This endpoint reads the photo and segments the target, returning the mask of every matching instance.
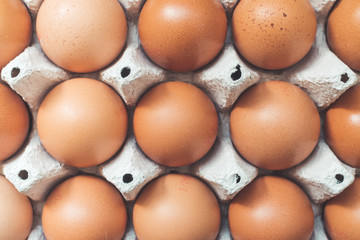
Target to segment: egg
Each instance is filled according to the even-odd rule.
[[[42,217],[42,225],[46,239],[50,240],[98,240],[102,239],[113,240],[118,240],[122,238],[125,232],[127,223],[127,213],[123,198],[116,188],[108,182],[101,178],[89,175],[80,175],[70,178],[59,184],[50,194],[46,200],[43,208]]]
[[[360,47],[359,43],[360,39],[360,20],[358,16],[358,12],[360,11],[360,2],[357,0],[349,0],[345,1],[337,1],[329,15],[326,27],[326,31],[327,41],[330,48],[341,60],[351,68],[356,71],[360,71]]]
[[[323,214],[323,218],[326,231],[329,236],[332,240],[349,239],[360,239],[360,217],[359,213],[360,209],[360,178],[356,177],[354,182],[347,188],[343,192],[327,201],[324,205]]]
[[[215,240],[218,234],[221,220],[219,204],[214,194],[209,187],[201,181],[194,177],[182,174],[171,173],[160,177],[147,184],[136,199],[133,210],[133,223],[136,236],[140,240],[166,240],[170,239],[175,240],[179,240],[183,239],[190,240]]]
[[[348,90],[334,103],[327,109],[324,120],[324,125],[323,123],[325,139],[331,149],[340,160],[351,166],[358,168],[360,167],[360,95],[360,86],[356,85]]]
[[[121,147],[127,135],[127,111],[123,102],[119,95],[109,86],[102,82],[93,79],[85,78],[75,78],[63,82],[54,87],[45,97],[41,103],[37,115],[37,130],[42,144],[47,152],[59,161],[71,166],[80,167],[88,167],[97,165],[104,162],[112,157]]]
[[[97,71],[105,67],[114,61],[118,57],[122,50],[126,41],[127,35],[127,20],[123,8],[117,0],[79,0],[75,1],[71,0],[45,0],[39,9],[36,21],[36,31],[41,46],[45,54],[57,65],[67,70],[80,73]]]
[[[291,240],[295,239],[300,240],[309,240],[312,234],[314,225],[314,215],[310,201],[305,193],[294,183],[284,178],[273,176],[264,176],[256,179],[239,192],[230,203],[229,208],[228,217],[231,234],[234,240],[243,239],[274,239]]]
[[[13,90],[9,86],[4,83],[0,82],[0,147],[0,162],[10,157],[14,154],[20,149],[27,137],[29,130],[29,125],[30,120],[29,113],[27,107],[21,97]]]
[[[320,135],[320,116],[314,103],[310,97],[302,90],[298,87],[290,83],[281,81],[266,81],[257,84],[251,87],[241,94],[231,110],[230,119],[230,130],[231,138],[235,147],[242,156],[251,163],[259,167],[272,170],[280,170],[289,168],[298,164],[307,158],[316,146]]]
[[[191,164],[197,161],[201,158],[210,150],[216,139],[218,128],[218,118],[216,109],[210,98],[201,90],[194,85],[183,82],[166,82],[155,86],[146,93],[139,101],[135,109],[133,117],[133,128],[135,137],[138,144],[145,154],[151,159],[158,163],[166,166],[175,167],[183,166]]]
[[[142,47],[149,58],[154,62],[163,68],[176,72],[184,72],[196,70],[206,65],[217,56],[224,44],[227,31],[227,18],[223,6],[219,0],[147,0],[144,5],[140,13],[138,25],[139,35]]]
[[[19,54],[30,44],[32,36],[32,21],[29,13],[24,3],[20,0],[0,0],[0,14],[1,18],[0,25],[0,70]]]
[[[27,239],[32,227],[33,221],[33,211],[31,203],[29,199],[24,195],[18,192],[16,188],[2,175],[0,175],[0,217],[0,239],[5,240],[23,240]]]
[[[268,0],[240,0],[233,13],[232,20],[232,27],[233,41],[237,49],[242,57],[252,64],[260,68],[271,70],[283,69],[293,65],[301,60],[310,50],[315,39],[317,24],[316,15],[309,1],[305,0],[290,1],[278,0],[266,1]]]

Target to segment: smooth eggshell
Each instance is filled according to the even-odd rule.
[[[227,18],[223,6],[219,0],[147,0],[140,13],[138,27],[141,44],[147,55],[157,64],[166,69],[177,72],[183,72],[192,71],[202,67],[215,58],[224,45],[227,29]]]
[[[324,224],[327,232],[330,238],[334,240],[360,239],[360,179],[358,176],[353,183],[346,189],[341,193],[333,198],[329,200],[325,203],[323,212]]]
[[[33,222],[33,211],[31,203],[29,199],[24,195],[18,192],[16,189],[4,176],[0,175],[0,228],[0,240],[23,240],[27,239],[31,229]]]
[[[328,18],[326,32],[327,39],[330,49],[346,64],[351,68],[357,71],[360,71],[360,19],[359,15],[360,11],[360,1],[356,0],[344,0],[342,1],[337,1]]]
[[[234,105],[230,117],[230,131],[232,140],[236,148],[243,157],[253,164],[259,167],[272,170],[279,170],[289,168],[298,164],[307,158],[317,144],[320,134],[320,116],[314,103],[310,97],[302,90],[298,87],[287,82],[277,81],[267,81],[255,85],[246,90],[238,99]]]
[[[122,50],[126,41],[127,35],[127,20],[123,8],[117,0],[60,0],[47,0],[42,3],[37,16],[36,25],[37,35],[41,46],[46,55],[57,65],[67,70],[74,72],[91,72],[99,70],[110,64],[118,57]]]
[[[136,235],[139,240],[180,240],[184,239],[189,240],[215,240],[219,231],[221,218],[219,204],[213,192],[201,181],[191,176],[180,174],[168,174],[154,180],[144,187],[136,200],[133,211],[133,222]]]
[[[315,39],[317,24],[316,15],[309,1],[307,0],[288,1],[280,0],[241,0],[235,8],[232,19],[232,30],[234,43],[240,54],[248,61],[257,67],[272,70],[286,68],[300,61],[309,51]]]
[[[1,18],[0,25],[0,70],[7,64],[24,50],[30,43],[32,35],[32,23],[30,15],[24,3],[20,0],[0,0],[0,14]]]
[[[49,240],[98,240],[102,239],[113,240],[119,240],[124,235],[127,223],[127,213],[124,201],[121,195],[115,187],[103,179],[93,176],[83,175],[79,175],[66,180],[57,186],[50,194],[45,202],[42,214],[42,221],[45,237]]]
[[[138,144],[145,154],[154,161],[163,165],[174,167],[184,166],[196,162],[208,152],[214,143],[217,136],[218,126],[218,118],[216,109],[212,101],[205,93],[195,86],[189,83],[181,82],[167,82],[158,85],[149,90],[140,100],[135,109],[133,119],[133,125],[135,137]]]
[[[28,134],[29,130],[29,125],[30,119],[28,110],[24,102],[20,96],[6,84],[0,82],[0,162],[10,157],[21,147],[25,140]]]
[[[360,86],[356,85],[348,90],[334,103],[330,106],[325,115],[324,122],[324,132],[326,141],[332,150],[338,158],[347,164],[359,168],[360,166]]]
[[[97,165],[109,159],[119,150],[123,143],[127,134],[127,112],[124,103],[118,94],[110,87],[104,83],[93,79],[83,78],[75,78],[59,84],[48,93],[40,105],[37,116],[37,128],[42,144],[49,154],[59,161],[71,166],[80,167],[88,167]]]
[[[231,202],[229,208],[229,224],[231,233],[234,240],[244,239],[293,240],[309,240],[313,232],[314,220],[314,215],[311,204],[306,194],[294,183],[284,178],[273,176],[265,176],[256,179],[239,192]]]

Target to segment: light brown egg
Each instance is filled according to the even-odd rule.
[[[354,182],[346,189],[341,193],[333,198],[327,201],[324,206],[323,215],[324,224],[328,235],[333,240],[360,239],[360,178],[356,177]]]
[[[326,141],[332,150],[338,158],[347,164],[357,168],[360,168],[360,86],[356,85],[348,90],[334,103],[330,106],[325,115],[324,122],[324,133]]]
[[[123,198],[116,188],[108,182],[98,177],[85,175],[79,175],[66,180],[57,186],[50,194],[45,202],[42,214],[42,224],[45,236],[49,240],[98,240],[102,239],[111,240],[117,240],[121,239],[125,232],[127,223],[127,213]]]
[[[147,0],[140,13],[138,27],[141,44],[149,58],[157,64],[166,69],[177,72],[183,72],[192,71],[202,67],[215,58],[222,48],[225,41],[227,29],[227,18],[223,6],[219,0]]]
[[[309,51],[314,41],[316,32],[317,24],[316,15],[309,1],[307,0],[288,1],[280,0],[241,0],[235,8],[232,19],[232,30],[234,43],[240,54],[243,57],[252,64],[260,68],[272,70],[281,69],[291,66],[301,60]]]
[[[284,178],[273,176],[265,176],[256,179],[237,194],[230,204],[228,217],[231,234],[234,240],[244,239],[291,240],[309,240],[312,234],[314,225],[314,216],[311,204],[306,194],[294,183]]]
[[[20,0],[0,0],[0,14],[1,18],[0,25],[0,70],[25,49],[30,43],[32,36],[32,24],[30,15],[24,3]]]
[[[80,167],[88,167],[97,165],[109,159],[119,150],[123,143],[127,134],[127,113],[123,102],[119,95],[110,87],[104,83],[93,79],[83,78],[76,78],[61,83],[54,88],[46,95],[39,108],[37,116],[37,128],[41,142],[48,153],[61,162],[71,166]]]
[[[337,1],[329,15],[327,25],[326,31],[327,41],[331,50],[346,64],[351,68],[356,71],[360,71],[360,43],[359,45],[360,37],[360,20],[358,16],[360,9],[360,1],[356,0],[347,0],[345,1]]]
[[[136,200],[133,211],[133,222],[136,235],[139,240],[211,240],[215,240],[219,231],[221,218],[219,204],[213,192],[204,183],[197,179],[188,175],[178,174],[168,174],[154,180],[144,187]]]
[[[67,70],[74,72],[91,72],[99,70],[110,64],[118,57],[122,50],[126,41],[127,35],[127,23],[125,14],[120,3],[116,0],[79,0],[75,1],[71,0],[46,0],[42,3],[37,16],[36,25],[37,35],[41,46],[46,55],[57,65]]]
[[[33,211],[31,203],[29,199],[24,195],[18,192],[17,190],[4,176],[0,175],[0,228],[0,239],[5,240],[26,240],[31,230],[33,222]]]
[[[230,117],[230,131],[232,140],[234,145],[238,151],[246,160],[259,167],[272,170],[279,170],[289,168],[298,164],[307,158],[317,144],[320,133],[320,116],[314,103],[310,97],[298,87],[287,82],[277,81],[268,81],[254,85],[242,93],[234,105]]]
[[[21,147],[25,140],[28,134],[29,130],[29,125],[30,119],[28,110],[24,102],[20,96],[6,84],[0,82],[0,162],[10,157]]]
[[[188,165],[197,161],[205,155],[210,149],[214,143],[217,135],[218,127],[218,119],[217,112],[213,103],[209,97],[201,90],[192,84],[183,82],[167,82],[158,85],[149,90],[140,100],[135,109],[133,119],[133,125],[135,137],[138,144],[145,154],[157,163],[167,166],[176,167]]]

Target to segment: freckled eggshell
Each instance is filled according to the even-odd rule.
[[[117,240],[121,239],[125,232],[127,223],[127,214],[125,204],[121,195],[115,187],[103,179],[93,176],[83,175],[79,175],[66,180],[59,185],[51,192],[44,205],[42,216],[42,221],[45,237],[49,240],[98,240],[102,239],[113,240]]]
[[[325,228],[327,233],[332,240],[360,239],[360,178],[356,177],[354,182],[347,188],[343,192],[327,201],[324,206],[323,215]]]
[[[301,60],[309,51],[314,41],[316,32],[317,24],[316,15],[309,1],[305,0],[289,1],[291,0],[241,0],[235,8],[232,19],[232,30],[234,43],[239,52],[247,61],[260,68],[272,70],[281,69],[291,66]]]
[[[125,139],[127,132],[127,114],[126,109],[119,95],[110,87],[104,83],[93,79],[83,78],[75,78],[59,84],[48,93],[40,105],[37,116],[37,128],[41,142],[48,153],[61,162],[71,166],[80,167],[88,167],[97,165],[111,158],[121,147]]]
[[[192,71],[202,67],[211,61],[217,55],[224,45],[227,29],[227,18],[223,6],[219,0],[147,0],[140,13],[138,27],[141,44],[147,55],[157,64],[166,69],[177,72],[181,72]]]
[[[219,231],[221,218],[219,204],[213,192],[201,181],[191,176],[180,174],[168,174],[154,180],[144,187],[136,200],[133,211],[133,218],[134,228],[136,235],[139,240],[166,240],[170,239],[175,240],[208,240],[215,239]]]
[[[149,90],[140,100],[136,107],[134,112],[133,123],[134,132],[137,143],[147,156],[158,163],[167,166],[175,167],[184,166],[195,162],[205,155],[210,149],[214,143],[217,135],[218,127],[218,116],[214,105],[210,98],[202,91],[192,84],[183,82],[167,82],[158,85]]]
[[[0,70],[25,49],[30,43],[32,35],[32,24],[30,15],[24,3],[20,0],[0,0],[0,14],[1,18],[0,25]]]
[[[230,203],[229,210],[229,225],[232,236],[235,240],[243,239],[294,240],[309,240],[313,232],[314,220],[314,216],[311,204],[306,194],[294,183],[284,178],[273,176],[265,176],[256,179],[239,192]]]
[[[14,154],[22,145],[28,135],[30,118],[29,120],[29,113],[25,104],[20,96],[7,85],[0,82],[0,162],[8,158]]]
[[[101,69],[113,62],[123,49],[127,35],[127,23],[125,14],[120,3],[116,0],[60,0],[45,0],[42,4],[37,15],[36,26],[37,34],[41,46],[46,55],[57,65],[67,70],[74,72],[93,72]]]
[[[18,192],[17,190],[4,176],[0,175],[0,228],[0,239],[5,240],[23,240],[27,239],[31,229],[33,221],[33,212],[31,203],[29,199],[24,195]]]
[[[338,158],[347,164],[357,168],[360,168],[360,86],[356,85],[348,90],[334,103],[330,106],[325,115],[324,122],[324,132],[326,141],[332,150]]]
[[[316,107],[311,98],[303,91],[298,87],[290,83],[279,81],[267,81],[254,85],[242,93],[234,105],[230,115],[230,131],[232,140],[234,145],[238,151],[246,160],[259,167],[272,170],[279,170],[289,168],[298,164],[308,157],[315,147],[318,141],[320,133],[320,118]]]
[[[328,43],[330,48],[343,62],[356,71],[360,71],[360,19],[359,15],[360,9],[360,1],[356,0],[344,0],[342,1],[337,1],[329,15],[327,25],[326,34]]]

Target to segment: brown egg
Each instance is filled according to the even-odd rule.
[[[158,163],[167,166],[175,167],[184,166],[195,162],[205,155],[213,145],[217,135],[218,127],[218,119],[217,112],[214,105],[209,97],[197,87],[189,83],[181,82],[165,82],[154,87],[145,94],[136,106],[133,118],[133,127],[137,143],[147,156]]]
[[[357,168],[360,168],[360,86],[356,85],[348,90],[334,103],[330,106],[325,115],[324,124],[324,132],[326,141],[336,156],[347,164]]]
[[[138,27],[141,44],[149,58],[157,64],[166,69],[177,72],[181,72],[192,71],[202,67],[215,58],[224,45],[227,29],[227,18],[223,6],[219,0],[147,0],[140,13]]]
[[[317,24],[316,15],[309,1],[307,0],[288,1],[280,0],[241,0],[235,8],[232,19],[232,30],[234,43],[241,55],[252,64],[260,68],[272,70],[286,68],[300,61],[309,51],[314,41],[316,32]]]
[[[44,205],[42,216],[42,224],[45,236],[49,240],[98,240],[102,239],[111,240],[117,240],[121,239],[125,232],[127,223],[127,213],[124,201],[121,195],[115,187],[108,182],[98,177],[85,175],[79,175],[66,180],[59,185],[51,192]]]
[[[42,48],[46,55],[57,65],[67,70],[74,72],[93,72],[101,69],[113,62],[120,54],[124,46],[127,36],[127,23],[125,14],[120,3],[116,0],[79,0],[75,1],[71,0],[45,0],[39,10],[36,23],[37,27],[37,35]]]
[[[10,157],[21,147],[25,140],[28,134],[29,128],[29,113],[27,108],[24,102],[20,96],[7,85],[0,82],[0,147],[0,162]]]
[[[0,25],[0,70],[19,54],[30,44],[32,33],[32,24],[30,15],[24,3],[20,0],[0,0],[0,14],[1,18]]]
[[[296,165],[306,159],[316,146],[320,133],[320,118],[316,106],[308,95],[298,87],[289,83],[280,81],[268,81],[254,85],[244,92],[240,96],[233,107],[230,117],[230,132],[233,143],[238,151],[246,160],[259,167],[272,170],[279,170],[289,168]]]
[[[327,201],[324,206],[323,213],[323,217],[324,223],[327,233],[332,240],[360,239],[360,178],[356,177],[355,181],[346,189],[341,193],[335,197]]]
[[[127,114],[126,109],[120,97],[114,90],[104,83],[93,79],[83,78],[76,78],[64,82],[58,85],[54,88],[46,95],[39,108],[37,118],[37,128],[41,142],[45,149],[56,159],[71,166],[80,167],[88,167],[97,165],[111,158],[121,147],[125,139],[127,132]]]
[[[360,47],[359,43],[360,39],[360,20],[358,16],[360,9],[360,1],[356,0],[347,0],[345,1],[337,1],[328,18],[326,33],[328,43],[330,48],[339,58],[341,60],[351,68],[356,71],[360,71]]]
[[[33,221],[33,212],[31,203],[29,199],[24,195],[18,192],[17,190],[4,176],[0,175],[0,217],[0,239],[5,240],[26,240],[31,230],[32,225]]]
[[[228,216],[230,230],[234,240],[242,239],[295,240],[309,240],[313,232],[314,220],[314,216],[311,204],[306,194],[295,183],[283,178],[275,176],[265,176],[256,179],[237,194],[230,204]]]
[[[207,240],[216,239],[219,231],[221,219],[219,204],[213,192],[201,181],[196,178],[187,175],[179,174],[169,174],[158,178],[149,183],[140,193],[135,203],[133,211],[133,222],[136,235],[138,240],[180,240],[184,239],[189,240]]]

